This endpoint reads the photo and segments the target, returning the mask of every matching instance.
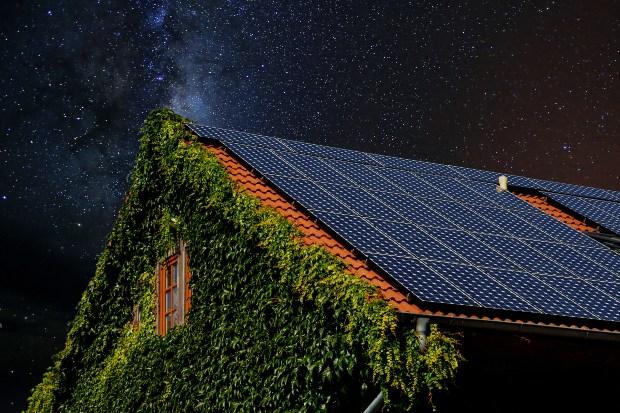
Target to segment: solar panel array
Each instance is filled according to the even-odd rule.
[[[366,153],[192,124],[190,128],[203,138],[216,139],[386,273],[405,290],[424,302],[620,322],[620,256],[596,241],[538,210],[509,192],[496,192],[497,173]],[[509,175],[509,181],[519,186],[540,190],[552,199],[620,234],[620,193]]]

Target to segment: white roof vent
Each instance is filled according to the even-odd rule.
[[[501,175],[498,179],[499,184],[497,188],[497,192],[503,192],[508,190],[508,185],[507,187],[508,179],[505,175]]]

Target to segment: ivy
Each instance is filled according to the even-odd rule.
[[[370,284],[346,272],[344,264],[321,247],[304,245],[298,231],[285,219],[235,187],[214,155],[202,148],[184,126],[185,119],[164,108],[150,113],[141,131],[141,144],[132,176],[132,184],[93,276],[81,299],[65,345],[29,398],[29,412],[132,411],[251,411],[258,410],[307,412],[362,410],[380,389],[385,393],[387,410],[401,411],[432,400],[432,395],[453,381],[461,358],[456,339],[431,326],[425,352],[421,352],[415,332],[404,322]],[[171,330],[164,338],[155,333],[155,265],[178,239],[185,240],[191,260],[192,307],[186,323]],[[142,315],[139,327],[132,325],[132,309],[138,305]]]

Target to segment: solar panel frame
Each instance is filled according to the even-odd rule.
[[[393,239],[413,256],[420,259],[424,259],[466,264],[466,261],[448,247],[432,237],[415,224],[370,219],[371,224],[384,233],[389,234]]]
[[[357,185],[373,191],[396,192],[405,192],[388,180],[379,173],[377,173],[375,168],[363,164],[359,164],[348,162],[337,162],[331,161],[330,166],[344,176]]]
[[[548,257],[557,262],[561,262],[563,267],[569,270],[572,275],[585,280],[609,281],[614,281],[614,274],[587,257],[581,254],[571,246],[563,244],[539,241],[527,240],[525,243],[543,255]]]
[[[338,199],[333,198],[328,192],[324,191],[322,187],[307,179],[301,178],[293,178],[276,175],[266,175],[267,178],[292,199],[293,199],[307,210],[341,213],[349,213],[353,215],[354,211],[350,210],[346,205],[341,203]]]
[[[428,267],[420,260],[413,258],[397,258],[385,255],[371,254],[369,257],[373,263],[420,300],[429,303],[449,304],[461,306],[481,307],[480,303],[477,302],[466,294],[451,282]]]
[[[277,138],[262,135],[243,132],[226,129],[194,124],[188,124],[186,125],[199,136],[203,138],[218,140],[223,143],[228,143],[232,142],[256,146],[266,147],[278,150],[287,150],[288,148]]]
[[[331,147],[293,140],[280,140],[290,152],[291,151],[319,157],[327,159],[337,159],[347,161],[363,163],[373,165],[382,165],[369,154],[362,152],[343,148]]]
[[[613,321],[620,321],[620,302],[598,289],[593,285],[584,280],[572,278],[562,277],[546,276],[541,278],[548,284],[593,314],[599,319]]]
[[[539,310],[530,304],[522,297],[521,297],[496,280],[474,266],[435,262],[425,262],[429,267],[449,280],[470,297],[476,297],[476,301],[486,308],[498,309],[512,311],[535,312],[539,312]]]
[[[236,155],[246,161],[251,167],[262,175],[277,175],[296,178],[302,178],[305,176],[277,155],[274,151],[267,147],[255,147],[235,142],[229,142],[224,145]]]
[[[469,263],[479,268],[486,267],[490,267],[512,269],[518,269],[515,263],[510,260],[503,254],[483,243],[482,241],[472,234],[462,230],[453,230],[441,228],[435,228],[427,227],[422,229],[435,239],[439,240],[450,248]],[[491,261],[492,265],[488,265]]]
[[[315,214],[317,218],[335,232],[349,244],[359,251],[367,255],[376,254],[380,254],[400,256],[409,256],[408,252],[393,240],[383,234],[375,227],[365,219],[356,215],[348,215],[332,213],[321,211],[316,211]]]
[[[491,276],[506,285],[519,290],[523,294],[524,294],[533,305],[541,309],[541,313],[575,318],[590,319],[594,317],[594,315],[568,297],[545,282],[543,278],[523,271],[513,271],[502,269],[487,269],[486,272]]]

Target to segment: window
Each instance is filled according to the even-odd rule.
[[[180,242],[178,248],[165,259],[158,267],[158,331],[160,335],[164,335],[172,328],[177,325],[183,324],[190,308],[191,297],[191,293],[189,289],[189,282],[190,274],[187,253],[186,255],[183,242]]]

